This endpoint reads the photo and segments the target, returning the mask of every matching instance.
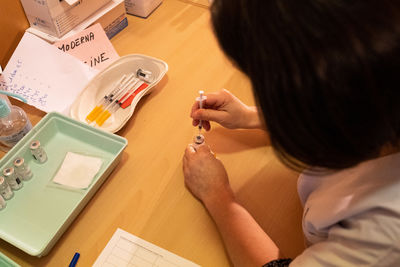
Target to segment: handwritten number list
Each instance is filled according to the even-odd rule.
[[[23,97],[27,100],[29,104],[35,105],[39,105],[43,107],[46,107],[49,95],[43,92],[47,91],[51,89],[51,85],[45,84],[41,82],[34,77],[23,77],[20,71],[23,64],[23,60],[17,59],[15,66],[11,70],[7,78],[4,78],[4,76],[0,76],[0,90],[6,91],[14,93]],[[21,83],[22,80],[25,83]],[[29,83],[29,86],[25,85]]]

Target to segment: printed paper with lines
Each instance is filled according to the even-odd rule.
[[[157,246],[146,241],[123,230],[118,228],[94,264],[93,267],[173,267],[200,267],[198,265]]]

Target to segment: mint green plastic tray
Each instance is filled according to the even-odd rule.
[[[21,267],[20,265],[16,263],[5,255],[4,254],[0,252],[0,266],[3,267]]]
[[[14,147],[0,160],[0,170],[12,165],[13,160],[18,156],[22,156],[34,174],[31,180],[24,182],[24,186],[19,190],[14,192],[14,197],[7,201],[7,206],[0,213],[0,238],[6,241],[31,255],[40,257],[46,255],[67,228],[87,203],[118,163],[122,153],[127,145],[127,140],[114,134],[108,133],[72,119],[58,113],[49,113]],[[53,177],[69,151],[103,158],[103,165],[88,189],[80,190],[72,190],[59,186],[54,186],[52,182]],[[48,160],[42,164],[35,163],[28,146],[34,140],[39,140],[48,156]]]

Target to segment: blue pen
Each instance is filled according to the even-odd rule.
[[[81,254],[76,252],[74,256],[69,265],[69,267],[75,267],[76,264],[80,256],[80,255]]]

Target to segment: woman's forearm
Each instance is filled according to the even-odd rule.
[[[235,267],[236,266],[262,266],[270,261],[278,259],[279,255],[279,249],[248,212],[239,204],[234,199],[232,192],[226,192],[221,194],[217,197],[203,202],[216,224],[221,234],[230,257]]]
[[[259,114],[258,109],[256,106],[249,106],[246,111],[244,115],[245,115],[243,119],[243,125],[245,125],[244,129],[245,128],[250,129],[265,129],[265,126],[263,121]]]

